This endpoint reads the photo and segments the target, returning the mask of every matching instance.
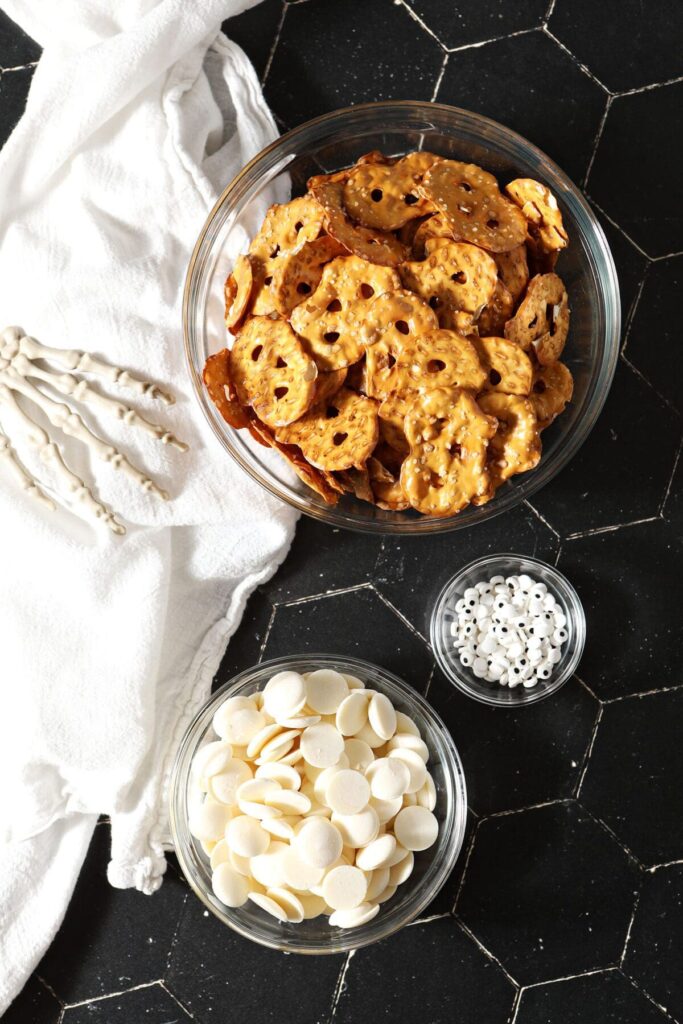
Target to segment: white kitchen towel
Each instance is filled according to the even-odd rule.
[[[112,819],[111,883],[152,893],[161,882],[169,840],[166,810],[167,771],[180,734],[207,694],[227,641],[237,626],[249,593],[276,570],[291,542],[296,515],[252,483],[221,450],[192,401],[182,355],[181,294],[189,254],[219,189],[277,132],[250,64],[240,49],[220,34],[221,21],[251,5],[248,0],[60,0],[4,0],[4,10],[45,48],[33,80],[25,114],[0,156],[0,317],[52,346],[84,348],[145,377],[169,384],[179,400],[171,409],[133,401],[145,415],[155,416],[191,446],[186,455],[132,434],[123,424],[84,417],[100,432],[105,431],[172,493],[168,504],[146,496],[104,463],[94,464],[76,442],[58,435],[74,468],[95,481],[98,495],[122,515],[129,531],[123,539],[101,531],[64,512],[49,513],[16,489],[0,467],[0,676],[4,697],[0,733],[0,1014],[21,986],[59,927],[99,812]],[[35,474],[44,479],[46,468],[32,461],[17,426],[3,414],[2,426]]]

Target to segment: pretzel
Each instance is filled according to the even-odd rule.
[[[525,396],[529,394],[532,386],[533,366],[529,357],[516,343],[504,338],[491,336],[473,339],[473,344],[487,375],[482,390]]]
[[[497,267],[491,256],[476,246],[441,238],[434,238],[426,240],[426,255],[423,261],[405,262],[398,269],[404,286],[417,294],[436,311],[443,306],[477,315],[492,298],[497,283]]]
[[[395,476],[377,457],[374,456],[368,459],[367,468],[371,490],[372,499],[381,509],[401,511],[410,508],[409,503],[402,489],[399,476]]]
[[[230,369],[240,403],[244,406],[250,405],[262,421],[269,427],[278,427],[292,422],[302,416],[311,405],[315,394],[317,367],[305,351],[300,341],[286,322],[265,317],[252,317],[238,334],[230,354]]]
[[[400,278],[391,268],[371,264],[357,256],[336,257],[324,267],[320,282],[314,293],[292,310],[291,325],[303,340],[306,348],[313,356],[321,370],[330,371],[356,362],[363,356],[364,346],[357,326],[361,310],[358,302],[400,287]]]
[[[538,421],[539,430],[545,430],[562,411],[571,400],[573,392],[573,380],[570,370],[562,362],[557,362],[544,367],[538,368],[534,374],[532,387],[529,396],[535,410]]]
[[[347,369],[346,386],[352,390],[357,391],[365,391],[365,356],[363,355],[359,361],[350,365]]]
[[[537,419],[531,399],[520,396],[489,392],[479,397],[478,402],[482,411],[497,419],[498,425],[497,431],[491,440],[488,452],[488,465],[492,486],[496,488],[511,476],[531,470],[539,463],[541,455],[541,443]]]
[[[278,451],[285,461],[289,464],[300,479],[309,487],[321,496],[328,505],[337,505],[340,488],[332,485],[329,475],[320,471],[308,463],[303,456],[299,448],[294,445],[279,442],[267,426],[254,417],[250,426],[252,435],[263,444]]]
[[[361,335],[366,351],[366,367],[365,382],[367,394],[379,398],[385,398],[394,388],[395,366],[403,347],[408,339],[438,329],[438,322],[435,313],[411,291],[398,290],[377,296],[365,304],[362,313]]]
[[[225,421],[232,427],[236,429],[242,429],[248,427],[248,415],[236,399],[233,385],[230,374],[230,351],[226,348],[208,358],[203,371],[203,380],[210,397]]]
[[[271,290],[276,310],[287,319],[295,307],[313,293],[320,282],[325,264],[346,252],[337,241],[326,234],[319,238],[301,243],[297,248],[279,258],[272,277]]]
[[[249,250],[252,260],[254,282],[251,312],[255,315],[268,315],[276,310],[274,299],[270,288],[273,276],[283,256],[295,249],[304,242],[313,240],[320,235],[323,225],[323,216],[317,203],[308,196],[303,196],[284,204],[277,204],[270,207],[259,231],[252,241]]]
[[[526,351],[533,349],[540,365],[548,365],[558,359],[564,347],[569,327],[569,311],[567,294],[562,281],[557,275],[551,273],[534,277],[530,282],[525,297],[513,317],[505,324],[505,336],[516,342]]]
[[[386,446],[403,457],[408,453],[409,447],[405,434],[404,427],[405,416],[415,400],[415,395],[411,392],[392,392],[381,402],[378,410],[379,420],[379,434],[381,441]]]
[[[341,368],[336,370],[325,372],[319,372],[315,382],[315,392],[312,405],[325,401],[335,395],[345,383],[347,376],[347,368]]]
[[[342,387],[333,398],[317,405],[296,422],[282,428],[275,433],[280,442],[296,444],[300,448],[308,462],[316,468],[330,472],[354,467],[362,469],[378,440],[377,402]]]
[[[495,177],[476,165],[450,160],[437,160],[426,173],[421,186],[422,193],[430,199],[444,217],[454,237],[473,243],[493,252],[508,251],[524,242],[527,232],[526,220],[520,210],[500,193]]]
[[[491,489],[486,466],[487,446],[497,427],[496,420],[484,414],[467,391],[456,389],[435,389],[418,395],[405,420],[406,436],[410,445],[410,453],[401,467],[401,486],[412,507],[426,515],[443,516],[457,513],[475,498],[485,498]]]
[[[507,320],[512,316],[514,309],[514,302],[511,294],[503,282],[499,278],[490,301],[482,311],[477,321],[477,328],[480,336],[499,335],[503,333]]]
[[[350,216],[364,226],[388,231],[400,229],[407,222],[430,211],[429,201],[419,195],[416,188],[426,171],[437,158],[432,153],[414,152],[390,165],[374,162],[367,162],[352,169],[343,189],[344,204]]]
[[[555,197],[546,186],[533,179],[521,178],[510,182],[504,190],[521,210],[528,223],[529,233],[544,252],[553,253],[563,249],[568,245],[568,236],[563,224],[562,216]]]
[[[437,314],[439,325],[441,328],[453,331],[464,337],[469,338],[478,335],[478,327],[473,314],[445,306],[439,308]]]
[[[238,256],[231,274],[225,282],[225,323],[228,330],[232,333],[236,333],[235,329],[239,327],[246,313],[251,296],[254,282],[252,264],[249,256],[242,255]]]
[[[486,381],[486,375],[472,341],[452,331],[440,329],[424,334],[408,337],[397,360],[394,378],[394,387],[401,393],[412,390],[430,389],[436,387],[459,387],[479,391]]]
[[[313,184],[309,183],[311,194],[323,212],[324,222],[327,232],[345,248],[354,254],[370,262],[385,266],[396,266],[406,257],[406,249],[394,235],[384,232],[353,224],[346,214],[343,201],[344,180],[318,182]]]
[[[351,493],[360,500],[365,501],[370,503],[374,503],[374,497],[370,482],[368,470],[365,466],[363,469],[352,468],[347,470],[342,470],[337,473],[337,482],[343,492],[347,493]]]
[[[425,248],[427,240],[433,238],[444,238],[448,240],[454,240],[453,233],[445,217],[441,214],[436,213],[424,220],[417,228],[411,242],[411,248],[414,258],[421,259],[425,256]]]
[[[498,268],[498,276],[510,293],[515,304],[526,288],[529,278],[529,271],[526,246],[522,244],[509,251],[494,254],[494,259]]]

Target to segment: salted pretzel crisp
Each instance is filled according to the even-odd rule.
[[[370,262],[385,266],[396,266],[406,257],[406,249],[393,234],[354,224],[347,214],[343,201],[344,187],[343,181],[326,181],[311,186],[311,193],[323,214],[325,227],[329,235],[336,239],[345,249]]]
[[[416,293],[437,312],[444,307],[476,315],[491,301],[497,284],[497,267],[490,255],[474,245],[440,238],[426,240],[426,254],[424,260],[404,263],[398,268],[404,287]]]
[[[394,387],[400,394],[412,390],[423,390],[438,387],[461,387],[477,392],[485,385],[487,377],[472,341],[453,331],[439,329],[431,332],[407,338],[397,360],[394,378]]]
[[[350,216],[362,225],[387,231],[399,229],[410,220],[423,216],[430,211],[430,203],[417,192],[417,186],[422,180],[424,174],[438,157],[425,152],[415,152],[390,165],[376,162],[367,162],[351,171],[343,189],[343,198],[345,207]]]
[[[238,398],[244,406],[251,406],[257,415],[267,426],[275,428],[293,422],[301,417],[310,407],[315,395],[315,385],[318,371],[315,363],[306,353],[300,340],[286,322],[265,317],[254,317],[247,322],[238,335],[230,353],[230,369]]]
[[[540,364],[546,366],[558,360],[564,348],[569,328],[569,309],[567,292],[561,279],[553,272],[532,278],[527,289],[526,294],[513,317],[505,324],[505,336],[518,344],[526,351],[533,350]]]
[[[269,315],[277,310],[271,288],[273,276],[283,257],[304,242],[318,238],[323,226],[323,215],[318,204],[310,197],[304,196],[283,204],[277,204],[270,207],[259,231],[252,241],[249,248],[254,278],[252,292],[251,311],[252,315]]]
[[[363,311],[362,336],[366,353],[366,366],[365,381],[367,393],[373,397],[384,398],[393,390],[397,362],[405,344],[411,339],[437,329],[438,321],[434,311],[416,295],[410,291],[404,289],[385,293],[367,302]]]
[[[379,436],[377,409],[379,405],[371,399],[344,388],[331,398],[317,405],[293,423],[278,430],[275,435],[279,441],[297,445],[312,466],[330,472],[354,467],[362,469],[377,443]]]
[[[519,206],[529,225],[529,232],[545,252],[555,252],[565,248],[568,243],[568,236],[563,224],[562,216],[555,197],[546,186],[533,179],[517,179],[507,184],[505,191],[517,206]]]
[[[505,338],[491,336],[471,339],[485,373],[485,381],[480,390],[485,391],[494,391],[525,396],[529,395],[532,386],[533,366],[530,358],[519,345]]]
[[[564,410],[566,406],[571,400],[573,392],[573,379],[570,370],[562,362],[556,362],[547,366],[537,368],[533,376],[533,381],[529,395],[537,416],[540,431],[546,429]]]
[[[251,296],[254,282],[253,268],[250,256],[242,255],[237,258],[232,274],[227,278],[225,285],[225,323],[227,328],[231,333],[235,333],[245,316]]]
[[[498,421],[497,429],[490,441],[488,456],[488,469],[494,489],[511,476],[531,470],[538,464],[541,454],[541,444],[536,414],[531,400],[521,396],[490,392],[479,397],[479,408]]]

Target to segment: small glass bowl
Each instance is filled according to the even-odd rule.
[[[170,825],[176,853],[186,878],[194,892],[213,914],[244,937],[273,949],[308,954],[336,953],[354,950],[389,936],[417,917],[437,895],[454,867],[462,845],[466,823],[467,801],[463,768],[450,733],[429,704],[408,684],[386,671],[362,660],[328,655],[306,655],[268,661],[242,672],[216,691],[190,724],[179,746],[172,772],[170,790]],[[199,748],[215,737],[211,725],[214,712],[228,696],[247,695],[263,688],[272,675],[283,670],[310,671],[318,668],[331,668],[360,678],[369,686],[387,695],[395,706],[414,720],[430,751],[429,769],[434,779],[437,797],[434,813],[439,821],[439,835],[433,848],[415,855],[414,873],[382,907],[379,913],[370,923],[349,929],[330,926],[325,916],[295,924],[280,923],[249,901],[241,908],[226,908],[213,894],[209,861],[200,844],[189,832],[188,821],[191,796],[189,787],[191,762]]]
[[[428,535],[466,528],[513,508],[551,480],[565,467],[591,431],[609,391],[619,351],[620,323],[619,289],[613,260],[601,226],[577,187],[545,154],[515,132],[479,114],[436,103],[394,101],[359,105],[328,114],[291,130],[257,155],[229,184],[210,213],[198,239],[188,267],[183,300],[184,345],[191,384],[202,411],[226,452],[260,485],[301,512],[332,525],[365,532]],[[571,242],[561,256],[558,271],[567,287],[571,308],[571,331],[563,356],[574,377],[574,397],[565,411],[543,434],[543,453],[539,465],[532,471],[516,475],[499,488],[490,503],[469,506],[456,516],[432,518],[414,512],[384,510],[346,494],[332,507],[292,474],[291,468],[276,453],[256,443],[247,431],[235,431],[224,421],[209,398],[201,377],[206,358],[226,346],[224,321],[224,281],[237,255],[248,247],[269,205],[304,193],[309,176],[341,169],[375,148],[395,157],[420,148],[451,159],[480,164],[504,182],[521,176],[543,180],[556,195]]]
[[[466,695],[486,704],[503,707],[528,706],[546,698],[557,691],[574,673],[580,661],[585,644],[586,626],[584,611],[577,593],[571,583],[555,568],[537,559],[513,554],[498,554],[480,558],[468,564],[447,582],[436,601],[432,614],[430,628],[431,641],[437,662],[449,680]],[[455,617],[455,605],[466,589],[497,574],[506,577],[524,573],[545,584],[562,606],[567,619],[566,627],[568,638],[561,648],[561,657],[548,680],[538,682],[533,688],[526,688],[521,684],[512,688],[477,678],[472,671],[460,662],[450,629]]]

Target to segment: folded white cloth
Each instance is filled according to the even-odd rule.
[[[171,410],[140,404],[191,446],[186,455],[132,434],[124,425],[86,417],[144,465],[174,496],[167,505],[145,495],[103,463],[92,465],[78,445],[62,437],[71,465],[95,481],[98,495],[124,516],[129,532],[123,539],[95,529],[65,512],[49,513],[14,488],[10,477],[0,476],[0,669],[5,701],[0,722],[0,1014],[20,988],[60,924],[99,812],[112,818],[111,883],[152,892],[161,882],[169,840],[165,796],[169,767],[179,735],[206,696],[228,639],[237,626],[250,591],[274,572],[291,543],[296,515],[257,487],[226,457],[193,404],[183,360],[180,303],[185,270],[194,241],[219,190],[276,132],[251,66],[241,50],[220,33],[221,21],[251,5],[249,0],[65,0],[59,4],[4,0],[4,10],[44,47],[23,118],[0,156],[0,316],[52,346],[85,348],[144,377],[169,384],[179,400]]]

